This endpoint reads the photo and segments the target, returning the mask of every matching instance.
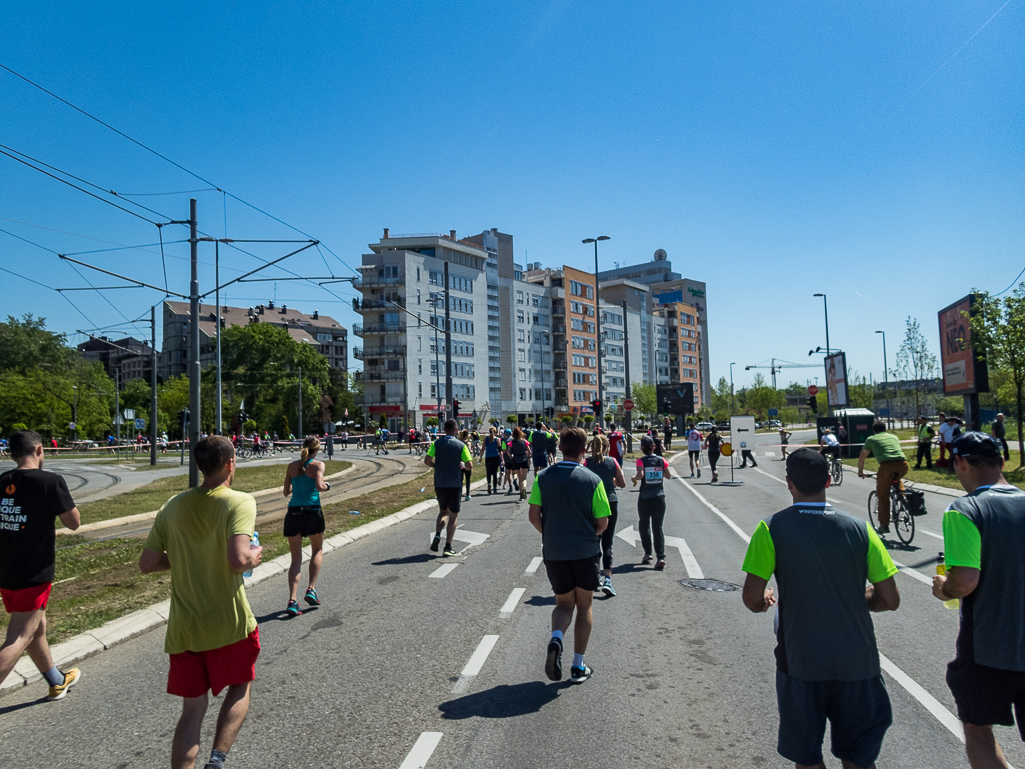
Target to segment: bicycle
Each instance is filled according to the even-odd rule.
[[[915,517],[912,513],[908,503],[907,490],[901,489],[901,479],[894,479],[890,492],[890,519],[900,541],[906,545],[910,545],[915,535]],[[870,522],[874,529],[878,529],[878,502],[877,493],[874,489],[868,496],[868,510]]]
[[[842,485],[844,474],[843,465],[839,456],[835,455],[831,458],[830,465],[830,472],[833,486],[838,486]]]

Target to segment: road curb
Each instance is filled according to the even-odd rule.
[[[106,623],[100,627],[78,635],[51,647],[54,665],[63,669],[165,624],[169,616],[170,598]],[[428,499],[376,520],[324,540],[324,554],[328,553],[400,523],[437,506],[437,499]],[[23,656],[6,680],[0,683],[0,695],[21,688],[42,678],[29,657]],[[255,568],[251,576],[243,580],[247,589],[286,572],[292,560],[287,553]],[[309,546],[303,548],[303,563],[307,562],[311,554]],[[481,480],[471,484],[471,490],[482,488],[487,480]],[[348,472],[350,468],[332,477]]]
[[[155,519],[158,510],[135,514],[114,519],[81,525],[78,529],[74,530],[63,528],[57,530],[57,535],[70,535],[106,529]],[[275,492],[281,492],[281,486],[247,493],[255,497],[265,496]],[[325,481],[336,479],[356,469],[355,465],[351,464],[349,468],[325,477]]]

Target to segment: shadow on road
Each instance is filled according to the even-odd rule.
[[[13,712],[36,705],[47,703],[49,701],[44,697],[38,698],[40,699],[0,708],[0,715],[2,715]]]
[[[556,606],[556,601],[554,595],[548,595],[544,596],[536,595],[524,602],[526,605],[535,606]]]
[[[537,712],[544,706],[559,696],[560,691],[572,685],[567,681],[547,684],[537,680],[513,685],[500,685],[491,689],[442,703],[438,706],[443,718],[450,720],[460,720],[473,717],[490,718],[507,718],[521,716]]]
[[[418,553],[418,554],[397,558],[388,559],[371,563],[375,566],[390,565],[405,565],[419,563],[423,563],[438,559],[439,555],[428,553]]]
[[[300,618],[288,614],[285,610],[280,610],[255,617],[258,625],[273,621],[287,621]],[[314,606],[310,606],[302,608],[302,615],[307,615],[317,610],[320,607]]]

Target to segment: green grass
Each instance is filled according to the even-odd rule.
[[[173,495],[188,489],[187,473],[156,480],[136,489],[78,505],[84,523],[93,523],[156,510]],[[285,465],[281,464],[237,468],[232,488],[240,491],[249,492],[281,486],[284,480]],[[337,473],[351,466],[350,462],[330,460],[325,462],[325,476]]]
[[[51,643],[57,643],[139,609],[167,599],[170,594],[170,574],[141,575],[137,565],[143,546],[143,540],[122,538],[90,543],[82,537],[70,535],[59,540],[63,548],[57,551],[55,583],[47,611],[48,638]],[[433,471],[428,471],[404,483],[367,493],[324,508],[327,537],[337,534],[391,514],[424,500],[433,498]],[[260,536],[264,562],[288,552],[287,540],[280,533],[267,533]],[[474,467],[473,480],[484,478],[484,467]],[[0,613],[0,633],[8,621],[8,615]],[[348,510],[360,510],[360,516],[351,516]]]

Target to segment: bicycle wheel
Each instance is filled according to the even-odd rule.
[[[892,507],[893,511],[891,516],[899,539],[906,545],[910,545],[914,537],[915,531],[915,520],[909,510],[905,499],[902,494],[894,493],[891,497]]]
[[[868,502],[868,514],[870,523],[873,529],[878,529],[878,500],[876,490],[869,493]]]
[[[843,467],[841,462],[837,460],[832,463],[832,477],[833,485],[838,486],[842,485],[843,479]]]

